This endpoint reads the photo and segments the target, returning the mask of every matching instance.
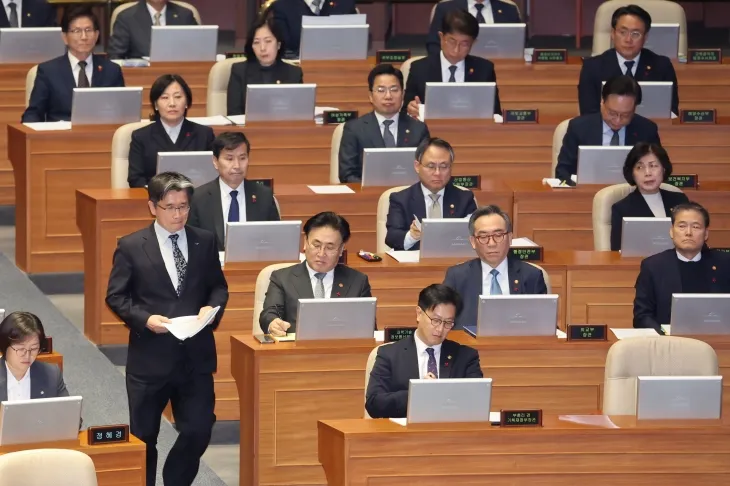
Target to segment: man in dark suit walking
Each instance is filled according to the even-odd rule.
[[[150,55],[152,26],[182,26],[199,25],[190,9],[165,0],[139,0],[136,6],[129,8],[118,15],[109,40],[108,53],[111,58],[142,58]]]
[[[496,206],[491,205],[480,208],[472,214],[469,222],[470,242],[479,257],[451,267],[446,272],[444,284],[453,288],[464,298],[464,310],[456,319],[456,329],[476,325],[479,295],[547,294],[547,288],[542,272],[539,268],[515,258],[508,257],[512,238],[512,224],[509,216]]]
[[[408,114],[418,119],[419,111],[418,104],[426,103],[425,94],[427,82],[496,82],[496,75],[493,63],[487,59],[469,55],[470,50],[479,33],[479,26],[476,19],[465,10],[457,9],[449,12],[444,16],[439,34],[440,44],[440,52],[429,55],[412,63],[406,84],[405,105]],[[501,114],[501,107],[498,90],[495,90],[494,113]]]
[[[385,239],[385,244],[396,250],[419,250],[421,236],[420,221],[425,218],[435,219],[446,218],[465,218],[477,209],[473,194],[468,190],[463,190],[450,182],[455,157],[453,149],[447,141],[437,138],[429,138],[422,141],[416,150],[414,168],[419,177],[419,182],[403,190],[390,195],[389,207],[386,224],[387,231]]]
[[[410,379],[483,378],[477,350],[446,338],[462,308],[462,299],[454,289],[442,284],[433,284],[420,291],[416,313],[417,329],[412,336],[397,342],[379,347],[367,386],[365,407],[371,418],[402,418],[407,416],[408,392]]]
[[[555,173],[555,177],[572,185],[576,184],[570,179],[572,175],[577,174],[578,158],[578,147],[582,145],[595,146],[632,146],[639,142],[661,144],[656,123],[635,113],[636,107],[641,101],[641,89],[634,79],[624,74],[607,80],[602,89],[602,101],[599,113],[578,116],[570,121],[558,157]]]
[[[645,81],[656,82],[673,82],[672,113],[679,114],[678,84],[675,70],[670,59],[643,48],[651,27],[651,16],[647,11],[636,5],[628,5],[617,9],[611,18],[612,38],[614,47],[597,56],[585,59],[581,70],[578,88],[580,115],[599,112],[602,82],[619,75],[628,75],[635,78],[637,82]]]
[[[338,263],[350,234],[349,224],[343,217],[331,212],[321,212],[309,219],[304,226],[304,246],[305,262],[275,271],[271,275],[259,321],[263,332],[278,336],[296,332],[298,299],[307,298],[371,297],[371,288],[366,275],[343,264]]]
[[[2,3],[2,13],[0,13],[0,28],[9,28],[52,27],[56,27],[56,10],[45,0],[4,0]]]
[[[401,112],[403,101],[403,76],[401,71],[390,64],[381,64],[374,67],[368,76],[369,96],[373,111],[356,119],[350,120],[344,124],[339,153],[339,176],[341,183],[360,182],[362,177],[363,149],[374,148],[417,147],[422,140],[429,138],[429,131],[424,123]]]
[[[22,123],[70,120],[74,88],[103,87],[124,87],[124,80],[120,66],[106,59],[92,54],[99,35],[99,21],[88,7],[72,7],[67,9],[62,20],[62,37],[69,50],[67,54],[38,65],[36,78],[30,97],[29,104],[22,117]]]
[[[218,366],[213,331],[219,323],[228,298],[227,284],[220,265],[215,239],[212,233],[186,225],[193,185],[187,177],[173,172],[164,172],[153,177],[148,185],[149,207],[156,220],[154,224],[120,239],[115,253],[105,302],[130,330],[126,374],[131,433],[146,443],[146,486],[154,486],[157,469],[157,441],[162,413],[167,403],[171,403],[179,435],[168,456],[163,469],[164,485],[191,486],[198,471],[200,460],[208,445],[215,420],[214,410],[215,402],[213,374]],[[221,307],[212,322],[192,337],[181,341],[167,330],[172,318],[197,315],[200,321],[216,307]]]
[[[215,233],[218,250],[223,252],[225,243],[225,222],[268,221],[279,221],[280,217],[271,189],[246,179],[250,153],[250,143],[242,132],[223,132],[213,141],[213,165],[219,173],[219,177],[201,186],[196,190],[191,203],[191,210],[188,224]]]
[[[454,10],[464,10],[473,15],[479,24],[517,23],[521,23],[520,13],[517,6],[500,0],[451,0],[437,3],[430,26],[427,44],[427,50],[430,55],[438,55],[441,48],[440,45],[439,32],[444,18],[447,13]]]

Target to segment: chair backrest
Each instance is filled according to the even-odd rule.
[[[206,112],[207,116],[227,115],[227,90],[233,64],[246,61],[246,57],[240,57],[222,60],[217,62],[210,69],[208,78],[207,95],[207,103]]]
[[[689,338],[668,336],[658,337],[629,338],[618,341],[609,348],[606,360],[602,412],[607,415],[636,415],[637,376],[713,376],[719,374],[717,355],[711,346],[704,342]]]
[[[120,126],[113,135],[111,151],[111,188],[116,189],[125,188],[129,188],[128,179],[129,160],[128,161],[132,132],[152,122],[148,120],[130,123]]]
[[[547,271],[542,267],[539,265],[530,262],[526,262],[536,268],[537,268],[542,272],[544,280],[546,285],[547,291],[548,294],[552,293],[552,289],[549,275]]]
[[[510,4],[515,6],[520,14],[520,17],[522,17],[520,10],[519,12],[519,7],[514,1],[510,0],[500,0],[505,3]],[[435,10],[437,5],[436,3],[431,10],[429,23],[432,23],[435,14]],[[437,3],[439,3],[447,1],[451,1],[449,0],[441,0]]]
[[[594,244],[594,251],[611,251],[610,237],[612,227],[611,220],[611,211],[614,204],[624,198],[630,193],[635,190],[635,186],[631,186],[627,182],[606,187],[600,190],[594,195],[592,213]],[[661,184],[661,189],[674,192],[682,192],[681,189],[669,184]]]
[[[407,84],[407,82],[410,70],[411,64],[416,61],[425,57],[426,56],[413,56],[401,64],[400,69],[403,75],[404,81],[404,89]]]
[[[338,124],[333,132],[331,143],[330,166],[330,184],[340,184],[339,175],[339,152],[344,126],[344,124]]]
[[[94,464],[89,456],[79,451],[64,449],[33,449],[9,453],[0,456],[0,486],[45,486],[51,484],[55,486],[98,486]]]
[[[297,264],[296,262],[289,262],[287,263],[281,263],[273,264],[263,268],[259,273],[256,280],[255,288],[253,314],[253,319],[252,334],[255,335],[263,333],[259,323],[259,318],[262,311],[265,298],[269,285],[272,272],[284,268]]]
[[[367,391],[371,372],[375,362],[378,350],[382,346],[387,345],[393,343],[383,343],[383,344],[376,346],[370,353],[367,360],[365,372],[365,398],[367,395]],[[366,409],[364,411],[364,419],[371,419]]]
[[[26,76],[25,97],[25,103],[26,109],[29,105],[29,102],[33,87],[34,87],[35,81],[37,75],[38,65],[34,65],[28,72]]]
[[[130,1],[130,2],[119,5],[113,12],[111,16],[110,23],[110,31],[113,35],[114,24],[115,25],[118,15],[122,12],[138,4],[136,1]],[[199,12],[196,7],[191,4],[187,2],[175,0],[169,0],[173,3],[177,5],[191,10],[194,17],[196,21],[199,25],[202,25],[202,21]]]
[[[558,162],[558,158],[565,134],[567,133],[568,125],[571,119],[566,119],[559,123],[556,128],[553,135],[552,152],[552,165],[551,169],[550,178],[554,177],[556,167]]]
[[[634,4],[643,8],[651,15],[652,23],[678,23],[680,27],[679,40],[679,56],[687,56],[687,30],[685,13],[681,5],[672,1],[662,0],[609,0],[604,2],[599,6],[594,19],[594,30],[592,52],[592,56],[598,55],[611,48],[611,19],[615,10],[629,4]]]
[[[391,249],[385,244],[385,238],[387,231],[386,225],[389,208],[389,198],[392,193],[402,191],[410,186],[398,186],[386,190],[381,195],[378,200],[377,210],[376,231],[377,248],[375,253],[383,254]]]

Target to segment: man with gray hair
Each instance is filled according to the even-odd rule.
[[[470,242],[477,254],[478,258],[453,266],[448,269],[443,283],[458,291],[464,302],[463,310],[456,319],[455,329],[476,325],[479,295],[540,294],[547,294],[547,288],[541,270],[521,260],[508,257],[512,238],[512,224],[509,216],[496,205],[488,205],[478,209],[472,214],[469,222]]]
[[[154,486],[157,472],[157,441],[162,413],[167,403],[171,403],[179,435],[169,454],[163,470],[164,484],[185,486],[192,484],[199,468],[200,459],[208,445],[215,420],[214,409],[215,403],[213,375],[218,365],[213,331],[219,323],[228,298],[227,284],[221,268],[214,233],[186,225],[193,188],[191,180],[176,172],[164,172],[154,176],[148,184],[149,210],[156,219],[152,225],[120,239],[115,253],[105,302],[130,330],[126,374],[131,433],[146,443],[146,486]],[[197,316],[200,321],[217,305],[221,308],[210,324],[189,339],[181,340],[168,331],[167,327],[175,317]]]

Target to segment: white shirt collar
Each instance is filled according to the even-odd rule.
[[[477,0],[468,0],[468,10],[476,9],[475,8],[476,3],[477,5]],[[490,0],[485,0],[482,2],[485,8],[481,11],[483,12],[485,10],[490,8]]]
[[[179,231],[175,233],[171,233],[164,229],[156,220],[153,224],[156,236],[160,245],[161,246],[165,244],[169,239],[170,235],[176,234],[180,235],[179,240],[186,239],[186,234],[184,228]],[[178,244],[180,243],[178,240]]]
[[[452,65],[445,57],[442,50],[441,52],[440,50],[440,55],[441,65],[442,71],[447,71],[449,66],[453,66]],[[462,60],[456,64],[457,68],[457,72],[465,72],[465,60],[466,59]]]
[[[30,366],[21,380],[16,380],[16,379],[9,367],[7,361],[5,361],[6,372],[7,374],[7,379],[9,383],[11,382],[21,384],[26,383],[30,381]]]
[[[72,69],[76,67],[81,60],[77,58],[69,51],[67,54],[70,62],[71,64]],[[93,65],[93,54],[89,54],[85,61],[87,62],[87,68]]]
[[[3,0],[3,5],[7,11],[10,2],[14,2],[17,6],[17,12],[20,19],[21,12],[22,0]]]
[[[155,8],[145,1],[149,14],[150,13],[153,23],[154,23],[155,16],[158,12]],[[160,18],[162,19],[166,18],[165,17],[167,5],[166,3],[165,5],[159,13],[160,13]]]
[[[424,197],[425,198],[430,200],[430,194],[432,194],[432,192],[421,183],[421,186]],[[445,187],[436,193],[440,196],[439,201],[443,205],[443,201],[445,192]]]
[[[375,111],[373,111],[374,114],[378,122],[378,125],[381,126],[383,125],[383,121],[387,120],[391,120],[394,122],[391,126],[391,131],[393,131],[393,127],[397,126],[398,122],[399,113],[394,114],[394,115],[389,118],[386,117],[380,114]]]
[[[160,117],[160,122],[168,135],[172,137],[173,133],[179,135],[181,130],[181,127],[184,121],[184,117],[176,126],[171,126],[166,123]]]
[[[619,64],[622,68],[625,66],[624,62],[629,61],[635,61],[635,63],[632,68],[632,69],[638,66],[640,58],[641,53],[640,51],[634,59],[627,59],[622,56],[616,50],[616,53]]]
[[[305,261],[305,265],[309,274],[311,280],[315,278],[315,273],[318,273],[309,266],[308,262]],[[333,269],[326,273],[325,277],[323,278],[327,278],[331,276],[333,277],[334,269],[333,267]]]
[[[481,262],[483,277],[490,274],[491,270],[496,269],[500,275],[508,276],[508,259],[506,256],[500,263],[497,267],[492,267],[488,264],[482,260]]]
[[[233,189],[228,185],[219,177],[218,179],[221,192],[224,196],[230,196],[230,193]],[[238,193],[237,197],[239,198],[243,197],[244,193],[244,181],[236,189]]]
[[[436,355],[439,354],[443,343],[437,345],[431,346],[427,346],[418,336],[417,332],[414,332],[413,336],[416,344],[417,354],[421,355],[426,353],[426,349],[430,347],[434,349]],[[438,367],[438,361],[437,364]]]
[[[700,261],[702,256],[702,252],[700,250],[692,259],[688,259],[682,255],[678,252],[676,253],[679,260],[683,262],[698,262]]]
[[[603,134],[609,135],[613,136],[613,129],[604,121],[602,121],[603,127]],[[625,132],[625,126],[618,130],[619,135],[620,134],[624,132]]]

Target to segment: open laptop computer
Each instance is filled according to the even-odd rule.
[[[255,261],[276,262],[299,261],[301,229],[302,221],[262,221],[260,222],[227,222],[225,230],[225,251],[224,262],[251,262]]]
[[[480,422],[490,422],[490,415],[492,384],[492,378],[460,378],[456,379],[411,379],[409,383],[407,414],[407,423]]]
[[[420,258],[449,258],[470,257],[474,257],[474,251],[471,245],[469,238],[468,218],[454,218],[432,219],[427,218],[422,220],[422,234],[420,246]]]
[[[465,326],[464,330],[474,336],[556,336],[558,309],[558,294],[519,295],[480,295],[479,300],[476,326]]]
[[[0,28],[0,63],[28,63],[37,64],[58,57],[63,56],[66,52],[66,47],[61,41],[61,27],[45,27],[43,28]]]
[[[300,44],[300,61],[319,60],[367,60],[369,31],[369,25],[302,25]]]
[[[680,29],[679,23],[651,23],[651,30],[647,33],[644,48],[650,50],[659,55],[667,56],[672,60],[678,60]]]
[[[172,171],[180,173],[190,178],[193,183],[196,187],[211,181],[219,176],[212,162],[213,156],[213,152],[209,151],[192,151],[190,152],[158,152],[157,165],[157,173]]]
[[[309,26],[334,25],[338,26],[347,25],[367,25],[367,14],[342,14],[340,15],[316,16],[308,15],[302,16],[302,26]]]
[[[140,121],[143,87],[115,87],[113,88],[74,88],[73,93],[71,120],[72,125],[101,125],[105,124],[120,125]]]
[[[470,54],[488,59],[524,59],[524,53],[526,34],[526,24],[522,23],[514,24],[501,24],[480,24],[478,36],[473,45]]]
[[[357,298],[303,299],[298,300],[296,340],[359,339],[372,339],[375,326],[377,298],[373,297]]]
[[[636,113],[647,118],[662,119],[667,119],[671,118],[673,82],[639,82],[642,90],[642,102],[636,108]]]
[[[577,184],[616,184],[624,182],[623,168],[626,157],[633,147],[631,146],[590,146],[580,145],[578,149]]]
[[[418,181],[418,174],[414,171],[415,147],[403,147],[401,148],[364,148],[363,153],[363,167],[361,183],[362,187],[371,187],[375,186],[392,187],[404,185],[411,185]]]
[[[621,256],[626,257],[647,257],[668,249],[674,248],[673,242],[669,235],[669,231],[671,227],[671,218],[667,217],[663,218],[647,217],[624,217],[622,223],[621,246]]]
[[[71,440],[78,440],[79,428],[81,416],[82,396],[10,401],[4,401],[0,403],[0,446],[44,442]]]
[[[671,335],[675,336],[690,335],[723,335],[730,334],[730,294],[711,293],[705,294],[690,294],[676,293],[672,295],[671,318]]]
[[[216,60],[219,27],[215,25],[195,25],[191,26],[152,26],[150,54],[150,62],[203,62]]]
[[[492,119],[494,114],[496,83],[492,82],[462,83],[426,82],[426,100],[424,112],[424,119]]]
[[[641,420],[664,419],[719,419],[721,415],[722,401],[722,376],[638,376],[637,381],[637,419]]]
[[[255,85],[249,84],[247,88],[246,123],[255,122],[282,121],[310,121],[314,120],[316,93],[316,84],[305,84]]]

